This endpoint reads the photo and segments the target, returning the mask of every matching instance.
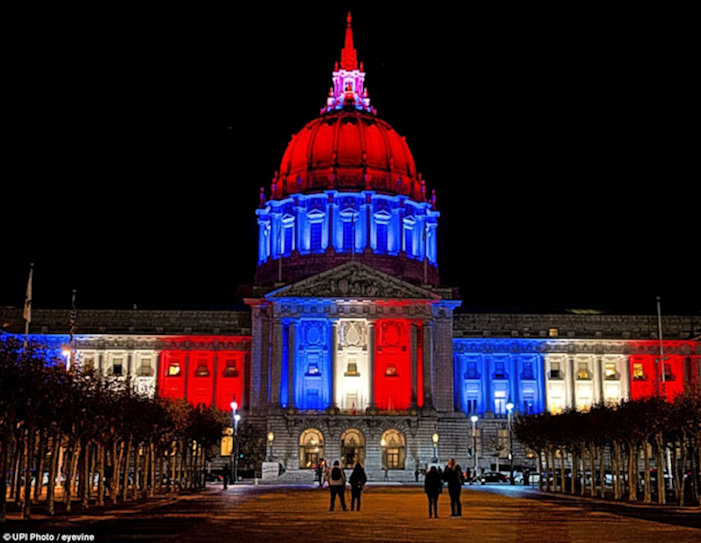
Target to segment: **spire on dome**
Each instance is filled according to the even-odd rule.
[[[344,47],[341,52],[341,61],[336,63],[333,72],[333,86],[328,98],[326,107],[321,112],[328,112],[348,108],[375,113],[374,109],[370,106],[370,100],[364,85],[365,74],[362,63],[358,64],[357,52],[354,45],[351,23],[352,17],[348,11]]]
[[[357,52],[354,47],[351,24],[352,18],[349,10],[347,17],[347,26],[345,36],[345,42],[344,47],[341,53],[341,68],[348,71],[357,70],[358,68]]]

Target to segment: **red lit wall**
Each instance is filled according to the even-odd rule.
[[[158,391],[163,398],[184,399],[194,405],[214,406],[224,411],[231,411],[231,401],[236,400],[241,408],[245,407],[244,384],[247,377],[250,354],[250,338],[232,337],[180,336],[169,340],[170,346],[160,353],[158,373]],[[241,350],[212,348],[214,343],[233,343],[245,345]]]
[[[658,366],[659,352],[659,342],[655,341],[632,343],[633,352],[644,353],[631,355],[629,359],[630,391],[630,398],[633,400],[660,395],[665,397],[667,401],[673,401],[675,397],[682,393],[685,387],[685,382],[692,384],[698,379],[688,361],[689,357],[685,355],[665,353],[673,350],[677,352],[688,342],[681,342],[663,341],[664,361],[667,371],[664,384],[662,382],[660,370]],[[643,375],[636,377],[636,373],[642,368]]]
[[[411,358],[410,341],[410,321],[402,319],[383,319],[376,322],[375,351],[375,370],[374,383],[375,403],[379,409],[393,409],[400,410],[409,408],[411,397],[411,371],[410,362]]]

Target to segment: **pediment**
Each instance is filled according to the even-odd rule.
[[[358,262],[351,261],[329,270],[284,287],[270,293],[265,298],[276,299],[293,297],[336,298],[400,299],[440,300],[440,296],[433,292],[401,280]]]

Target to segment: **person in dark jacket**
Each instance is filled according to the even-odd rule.
[[[349,481],[351,488],[351,511],[354,511],[355,504],[357,503],[357,511],[360,511],[361,495],[363,489],[367,481],[367,477],[365,471],[360,463],[357,462],[350,476]]]
[[[232,472],[231,467],[227,464],[225,464],[222,471],[223,487],[223,489],[227,489],[229,481],[230,481],[232,476]]]
[[[462,516],[462,510],[460,498],[461,491],[463,480],[461,468],[452,457],[449,461],[443,474],[443,478],[447,484],[451,503],[451,516],[459,517]]]
[[[443,483],[441,477],[436,467],[437,466],[432,466],[426,475],[424,483],[424,490],[428,497],[429,513],[429,518],[433,517],[438,518],[437,504],[439,495],[442,493]]]

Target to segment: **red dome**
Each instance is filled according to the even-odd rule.
[[[417,175],[414,160],[406,142],[389,124],[364,111],[344,109],[328,113],[310,122],[297,134],[293,136],[283,156],[279,172],[279,177],[274,184],[273,198],[282,198],[291,194],[335,190],[344,191],[375,190],[379,192],[405,195],[417,200],[424,199],[421,180]]]

